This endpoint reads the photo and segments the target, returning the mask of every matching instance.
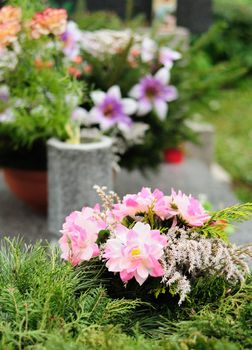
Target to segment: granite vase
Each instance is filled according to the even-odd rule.
[[[113,159],[112,144],[112,139],[103,136],[99,141],[77,144],[71,144],[54,139],[50,139],[47,144],[48,154],[48,228],[50,233],[57,234],[61,228],[64,221],[65,217],[75,210],[80,210],[85,206],[93,206],[100,201],[93,187],[94,185],[107,186],[110,191],[113,186],[113,178],[112,163]]]

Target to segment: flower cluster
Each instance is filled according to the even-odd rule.
[[[119,275],[122,282],[127,287],[129,281],[134,279],[140,286],[152,278],[157,282],[155,294],[162,288],[170,288],[172,284],[174,289],[180,296],[180,304],[191,290],[191,283],[197,276],[220,275],[232,283],[242,280],[248,271],[247,265],[243,260],[244,256],[252,253],[248,248],[239,249],[226,242],[218,236],[220,230],[224,231],[225,227],[218,224],[219,220],[215,220],[215,214],[210,215],[196,198],[188,196],[180,191],[176,192],[173,189],[169,197],[158,189],[152,192],[150,188],[143,188],[138,194],[128,194],[120,201],[113,203],[118,198],[113,192],[106,196],[104,190],[96,186],[103,203],[103,212],[97,205],[94,209],[85,208],[80,212],[73,212],[66,220],[61,231],[63,235],[59,242],[62,252],[62,258],[76,265],[98,256],[109,272]]]
[[[91,103],[84,103],[76,109],[80,115],[80,107],[85,118],[75,119],[76,112],[73,113],[73,130],[77,130],[80,140],[82,134],[79,130],[94,128],[98,129],[100,133],[104,133],[114,138],[115,153],[121,158],[132,147],[143,144],[147,138],[146,133],[150,134],[154,128],[153,122],[159,125],[165,125],[169,117],[169,104],[178,99],[179,94],[175,86],[171,85],[171,70],[175,61],[181,58],[181,54],[166,46],[159,47],[158,43],[147,36],[140,35],[128,30],[117,31],[111,30],[100,30],[93,32],[83,31],[79,29],[76,23],[69,21],[65,31],[61,36],[62,44],[62,51],[65,57],[65,63],[68,68],[69,73],[78,79],[86,83]],[[161,153],[165,147],[160,143]],[[170,126],[173,123],[169,119]],[[164,126],[161,131],[165,132]],[[73,139],[76,140],[76,134]]]
[[[48,8],[43,11],[35,14],[29,24],[31,31],[31,38],[37,39],[42,36],[52,34],[56,36],[61,35],[65,32],[67,24],[67,12],[63,9],[58,9]]]
[[[16,7],[10,6],[6,6],[1,9],[0,10],[0,50],[17,40],[17,34],[20,32],[21,28],[21,9]]]

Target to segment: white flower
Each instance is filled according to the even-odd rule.
[[[10,122],[14,120],[14,116],[13,111],[9,108],[4,111],[5,112],[0,113],[0,123],[3,122]]]
[[[71,21],[70,20],[67,24],[66,30],[61,36],[61,40],[63,41],[64,45],[63,51],[66,56],[71,60],[73,59],[80,54],[80,42],[82,37],[82,33],[75,22]]]
[[[78,122],[80,125],[89,126],[92,124],[91,121],[90,115],[88,113],[84,108],[78,107],[74,109],[71,116],[72,120]]]
[[[141,58],[143,62],[150,62],[154,59],[157,52],[157,46],[156,42],[149,38],[150,37],[145,37],[142,42],[141,53]]]
[[[160,49],[159,56],[159,62],[165,66],[165,67],[169,69],[170,68],[173,66],[173,62],[177,60],[181,59],[182,55],[178,52],[173,50],[168,47],[163,47]]]

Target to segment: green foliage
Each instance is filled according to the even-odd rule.
[[[193,38],[192,43],[188,75],[192,74],[195,79],[184,79],[184,86],[187,91],[191,86],[195,95],[184,104],[188,109],[187,114],[201,120],[206,120],[216,127],[216,159],[233,177],[236,193],[242,201],[250,201],[252,197],[252,180],[251,176],[252,170],[252,153],[250,144],[251,116],[251,86],[250,77],[252,69],[252,5],[250,0],[214,0],[214,11],[215,21],[211,29],[205,34]],[[245,75],[249,78],[244,81]]]
[[[219,77],[214,75],[209,77],[210,80],[218,82],[218,80],[225,79],[232,81],[239,80],[243,76],[251,72],[252,66],[252,34],[252,8],[251,3],[243,0],[241,1],[215,0],[214,9],[215,22],[210,31],[202,35],[194,37],[193,42],[195,46],[197,54],[195,58],[204,70],[208,64],[212,68],[214,72],[218,72],[217,67],[221,69]]]
[[[82,30],[94,31],[96,30],[103,29],[120,30],[126,27],[128,28],[137,29],[144,24],[144,18],[140,15],[132,19],[129,18],[126,23],[118,17],[115,13],[109,11],[102,11],[88,12],[85,5],[85,0],[77,0],[76,5],[73,12],[71,10],[71,17],[78,25]]]
[[[220,238],[224,240],[224,241],[228,241],[228,232],[226,229],[229,224],[236,222],[241,222],[246,221],[250,219],[252,214],[252,203],[245,203],[243,204],[239,204],[217,211],[213,213],[210,220],[202,227],[198,229],[198,233],[199,232],[207,237],[214,238]]]
[[[199,120],[203,120],[213,124],[215,128],[216,138],[216,158],[219,164],[227,170],[233,178],[235,189],[241,200],[245,202],[252,201],[252,145],[250,141],[250,132],[252,128],[252,121],[251,117],[252,109],[252,97],[251,82],[248,77],[233,88],[220,91],[218,90],[211,96],[207,95],[197,100],[193,101],[190,105],[188,113]]]
[[[252,60],[251,56],[252,50],[252,46],[251,42],[252,36],[251,32],[252,28],[252,7],[251,2],[244,0],[237,0],[232,2],[225,0],[217,0],[215,3],[215,18],[223,24],[223,28],[217,35],[214,40],[209,42],[206,48],[208,52],[214,61],[227,60],[232,60],[238,62],[242,65],[248,67],[251,72]]]
[[[30,18],[34,13],[34,12],[43,10],[44,9],[47,2],[47,0],[43,0],[39,1],[35,0],[7,0],[5,1],[8,5],[20,7],[22,8],[22,10],[24,18]]]
[[[252,213],[252,203],[246,203],[244,204],[238,204],[224,209],[216,212],[212,217],[211,220],[215,221],[218,220],[224,220],[228,222],[239,222],[248,220],[251,217]]]
[[[104,274],[101,262],[94,260],[75,268],[61,261],[58,250],[40,243],[35,246],[25,245],[18,240],[7,240],[1,242],[0,255],[0,348],[8,350],[22,349],[51,350],[65,350],[96,349],[111,350],[116,349],[133,350],[169,350],[250,349],[252,345],[251,328],[252,298],[252,282],[250,278],[243,286],[231,288],[222,280],[213,278],[207,281],[203,278],[196,281],[190,298],[181,308],[171,299],[166,299],[161,303],[156,302],[150,305],[136,299],[114,298],[109,296],[108,289],[112,287],[110,277]]]

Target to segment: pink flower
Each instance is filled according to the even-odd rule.
[[[20,24],[22,13],[21,9],[17,7],[7,6],[6,6],[1,9],[0,10],[0,48],[8,45],[12,43],[17,40],[17,34],[20,32],[21,28],[21,24]]]
[[[167,238],[161,235],[159,230],[152,230],[148,224],[138,222],[131,230],[122,225],[118,225],[115,230],[115,237],[108,240],[105,246],[105,250],[103,256],[107,261],[106,266],[110,272],[119,272],[121,280],[125,283],[134,277],[141,286],[149,275],[153,277],[160,277],[164,275],[164,271],[162,266],[159,261],[163,254],[163,249],[167,244]]]
[[[199,227],[203,225],[204,225],[204,223],[210,219],[210,217],[206,212],[199,201],[190,195],[188,196],[184,194],[180,191],[177,194],[172,188],[172,193],[170,198],[169,196],[170,205],[174,215],[177,215],[189,225],[192,226]]]
[[[130,194],[123,197],[122,203],[115,204],[112,212],[116,219],[120,221],[125,217],[128,216],[135,218],[137,214],[147,213],[151,210],[158,216],[162,219],[171,217],[170,212],[170,208],[169,203],[167,199],[161,191],[157,189],[152,193],[150,188],[143,187],[139,193],[135,194]]]
[[[99,231],[106,228],[106,223],[99,217],[100,211],[98,205],[94,209],[87,207],[83,208],[81,212],[77,211],[70,214],[66,219],[61,232],[63,235],[59,241],[60,246],[62,251],[62,258],[71,262],[74,267],[79,264],[83,261],[87,261],[94,257],[99,255],[99,249],[97,243],[96,243],[98,236]]]
[[[21,21],[22,13],[22,12],[21,8],[17,7],[9,6],[5,6],[0,9],[0,23],[19,22]]]
[[[65,9],[60,9],[48,8],[44,10],[44,11],[36,13],[33,17],[29,25],[31,29],[31,35],[33,39],[37,39],[44,35],[48,35],[50,34],[57,35],[61,35],[65,32],[67,24],[67,13]]]

